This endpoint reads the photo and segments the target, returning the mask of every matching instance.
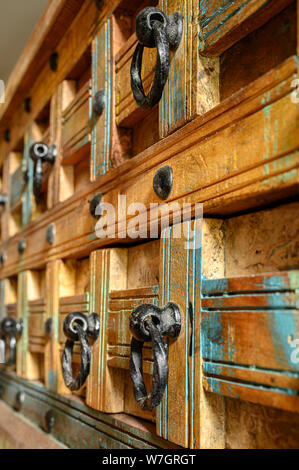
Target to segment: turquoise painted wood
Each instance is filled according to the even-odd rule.
[[[161,252],[159,303],[162,307],[168,302],[175,302],[180,307],[182,324],[180,336],[174,341],[168,340],[169,378],[163,401],[157,410],[157,430],[160,436],[184,447],[197,448],[199,436],[199,420],[198,416],[200,395],[198,379],[199,357],[199,347],[198,342],[199,336],[195,334],[199,330],[200,308],[201,237],[201,229],[199,221],[190,221],[180,225],[184,230],[181,237],[176,238],[178,234],[176,231],[179,225],[168,228],[163,233],[161,243]]]
[[[152,431],[152,425],[145,423],[142,430],[132,424],[121,421],[120,416],[103,413],[91,409],[78,399],[74,400],[71,396],[64,396],[48,390],[38,382],[30,382],[7,372],[1,371],[0,378],[1,398],[11,406],[15,406],[16,395],[21,389],[25,394],[25,400],[20,413],[39,427],[43,428],[45,414],[50,408],[54,415],[54,426],[51,435],[70,448],[107,449],[146,449],[171,448],[170,444],[157,436]]]
[[[294,270],[275,274],[255,275],[247,277],[207,280],[202,280],[201,339],[201,350],[206,389],[212,392],[293,411],[299,411],[299,293],[299,272]]]
[[[92,178],[94,179],[106,173],[111,164],[109,156],[111,147],[112,93],[112,75],[111,24],[111,19],[108,19],[95,37],[92,46],[92,97],[98,91],[103,90],[105,95],[105,106],[102,116],[91,115],[92,128],[91,143],[91,158]]]

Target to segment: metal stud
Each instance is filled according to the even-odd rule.
[[[56,229],[54,224],[52,223],[50,224],[49,224],[46,230],[46,238],[47,242],[51,245],[53,245],[55,239],[56,233]]]
[[[105,94],[104,90],[100,90],[96,92],[93,98],[93,111],[99,116],[101,116],[105,107]]]
[[[18,252],[21,254],[23,254],[26,248],[26,240],[22,238],[22,239],[19,240],[18,245]]]
[[[44,430],[45,432],[50,434],[52,432],[55,422],[54,413],[51,409],[47,411],[44,416]]]
[[[171,192],[173,184],[173,172],[172,168],[168,165],[166,165],[158,169],[154,176],[153,181],[153,188],[155,193],[160,199],[164,200],[168,198]]]
[[[58,57],[59,57],[57,52],[53,52],[49,58],[49,62],[50,68],[53,72],[56,72],[58,67]]]
[[[16,411],[21,411],[23,405],[25,400],[25,392],[23,391],[18,391],[16,395],[15,403],[15,407]]]
[[[94,218],[99,219],[102,215],[102,193],[98,193],[91,199],[89,209],[90,213]]]

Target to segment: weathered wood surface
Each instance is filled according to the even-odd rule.
[[[49,73],[49,67],[48,63],[42,66],[37,80],[27,89],[27,95],[32,97],[30,120],[35,119],[43,108],[49,101],[55,91],[58,84],[67,77],[68,73],[72,70],[92,40],[98,27],[103,24],[107,17],[116,7],[120,2],[120,0],[113,0],[109,2],[105,2],[104,7],[100,13],[93,0],[86,0],[82,5],[78,13],[73,20],[67,34],[63,36],[56,48],[59,58],[60,65],[55,73],[55,79],[53,79],[53,73]],[[3,126],[1,134],[2,137],[4,129],[8,127],[11,129],[11,143],[6,143],[1,136],[0,146],[0,159],[3,160],[10,150],[14,148],[16,144],[22,137],[28,124],[28,113],[25,112],[23,102],[13,109],[13,114],[7,122],[7,120],[1,121]]]
[[[201,319],[201,352],[205,377],[205,387],[209,391],[292,411],[298,410],[298,395],[299,381],[298,366],[293,341],[298,335],[298,311],[296,307],[298,303],[298,271],[290,271],[285,273],[276,273],[246,277],[204,280],[202,284]]]
[[[228,1],[222,0],[200,0],[199,5],[199,24],[200,46],[200,52],[205,55],[209,55],[213,56],[218,55],[248,34],[261,26],[278,13],[289,4],[292,0],[232,0]]]
[[[21,414],[39,427],[43,425],[45,412],[51,407],[55,414],[55,424],[51,435],[69,448],[123,449],[140,448],[140,449],[177,448],[174,444],[168,442],[156,436],[154,425],[146,421],[141,421],[133,417],[129,417],[124,414],[108,414],[93,410],[85,405],[82,399],[72,396],[63,396],[49,391],[39,384],[22,379],[13,374],[5,372],[0,372],[0,382],[3,387],[2,392],[2,399],[11,406],[15,406],[16,393],[21,389],[26,393],[26,399]]]
[[[61,449],[65,447],[50,436],[45,434],[42,430],[31,424],[16,412],[15,412],[4,403],[0,401],[0,413],[1,417],[0,434],[0,449]]]
[[[260,206],[276,199],[289,195],[294,196],[298,194],[298,107],[290,100],[293,89],[291,85],[295,77],[296,63],[295,58],[290,58],[275,70],[269,72],[204,115],[196,119],[134,158],[117,168],[112,168],[94,183],[86,186],[71,197],[64,205],[60,204],[46,213],[15,237],[2,245],[7,254],[7,260],[2,271],[4,277],[20,269],[16,260],[18,237],[26,237],[28,244],[24,258],[25,267],[37,266],[45,257],[49,260],[64,255],[78,253],[85,253],[111,242],[112,239],[97,239],[94,233],[95,222],[89,213],[89,202],[93,194],[100,192],[104,194],[103,201],[112,202],[117,208],[117,194],[121,193],[127,196],[127,205],[136,201],[136,197],[148,207],[151,202],[160,202],[152,189],[152,181],[155,171],[166,162],[172,166],[174,174],[174,188],[167,202],[175,201],[195,203],[203,202],[205,214],[224,214]],[[56,226],[56,239],[53,247],[49,246],[44,237],[46,226],[53,221]]]

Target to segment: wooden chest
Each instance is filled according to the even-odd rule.
[[[286,0],[108,0],[51,0],[6,85],[6,102],[0,106],[0,201],[1,208],[0,273],[0,304],[1,334],[0,399],[67,447],[119,449],[144,448],[297,448],[299,440],[299,269],[298,174],[299,160],[298,1]],[[5,441],[6,424],[0,419],[0,443]]]

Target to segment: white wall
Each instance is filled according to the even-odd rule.
[[[4,80],[6,82],[26,44],[35,26],[42,14],[49,0],[0,0],[0,80]]]

